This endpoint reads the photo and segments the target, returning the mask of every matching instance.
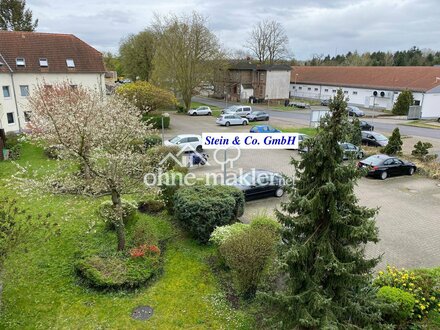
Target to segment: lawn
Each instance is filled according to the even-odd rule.
[[[212,248],[200,246],[185,236],[167,215],[152,216],[138,213],[138,219],[150,222],[159,237],[169,241],[164,252],[163,273],[147,285],[135,290],[104,292],[88,288],[78,279],[73,267],[76,255],[84,249],[101,249],[105,246],[117,247],[115,233],[104,229],[104,225],[97,217],[96,208],[106,197],[98,199],[60,195],[33,194],[25,196],[4,181],[17,171],[13,162],[0,162],[0,188],[3,194],[17,199],[20,205],[27,208],[31,214],[50,214],[50,225],[59,230],[59,234],[37,226],[23,239],[23,243],[11,252],[4,262],[2,274],[3,288],[0,322],[0,329],[102,329],[141,329],[150,328],[173,329],[181,328],[202,329],[210,328],[221,329],[248,329],[253,327],[253,319],[246,311],[232,309],[226,301],[218,280],[211,271],[206,260],[212,253]],[[41,148],[26,144],[18,164],[40,168],[46,165],[49,169],[57,162],[46,159]],[[133,309],[140,305],[148,305],[154,308],[153,317],[147,321],[134,321],[130,316]]]

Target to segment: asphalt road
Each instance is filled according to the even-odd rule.
[[[402,135],[422,137],[440,140],[440,130],[401,125],[394,123],[388,123],[390,119],[376,118],[372,119],[370,118],[366,120],[373,123],[375,129],[387,133],[391,133],[395,127],[398,127]],[[310,110],[286,111],[279,110],[268,107],[267,106],[253,105],[253,109],[264,110],[273,118],[284,120],[294,121],[303,125],[309,125],[310,115]],[[226,104],[224,101],[201,97],[193,97],[194,101],[224,108]],[[325,109],[325,107],[313,107],[313,109]]]

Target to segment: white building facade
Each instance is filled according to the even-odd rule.
[[[334,96],[338,89],[342,89],[347,98],[349,104],[372,109],[380,109],[391,110],[400,93],[405,90],[410,90],[414,98],[414,104],[422,107],[422,118],[429,118],[438,119],[440,115],[440,67],[323,67],[293,67],[292,69],[289,94],[291,98],[301,98],[321,100],[325,100]]]
[[[58,83],[67,82],[74,88],[79,85],[98,90],[105,94],[105,80],[104,75],[105,71],[101,54],[89,45],[72,35],[50,34],[45,33],[0,31],[0,127],[7,132],[11,131],[18,132],[26,129],[26,125],[31,119],[32,115],[28,108],[28,98],[39,85],[49,86]]]

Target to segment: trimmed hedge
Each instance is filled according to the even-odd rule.
[[[161,129],[162,127],[162,117],[163,119],[164,127],[165,129],[169,128],[170,124],[170,116],[154,115],[144,114],[142,118],[143,121],[147,121],[150,125],[151,124],[154,129]]]
[[[392,321],[393,323],[400,324],[410,319],[413,314],[416,301],[415,297],[413,295],[398,288],[388,286],[384,286],[379,289],[377,293],[377,297],[384,302],[385,302],[385,306],[382,311],[386,319]]]
[[[191,186],[181,188],[175,192],[174,199],[174,213],[177,219],[187,231],[188,230],[195,239],[202,243],[207,243],[211,234],[217,226],[222,226],[234,223],[238,216],[243,215],[244,209],[244,196],[242,192],[235,187],[223,186]]]

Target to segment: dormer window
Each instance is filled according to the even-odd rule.
[[[75,64],[73,59],[66,59],[66,63],[68,68],[75,68]]]
[[[48,62],[47,58],[40,58],[39,61],[40,67],[48,67]]]
[[[25,65],[25,59],[23,58],[16,58],[16,65],[17,67],[21,66],[19,67],[24,67]]]

